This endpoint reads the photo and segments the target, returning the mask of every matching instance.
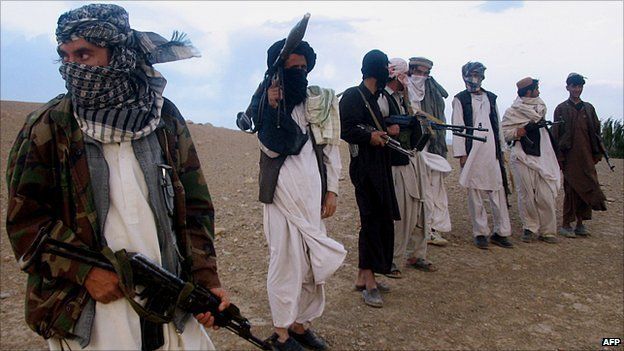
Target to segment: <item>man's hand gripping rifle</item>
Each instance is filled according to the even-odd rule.
[[[385,143],[389,148],[399,152],[400,153],[407,156],[414,156],[414,155],[413,151],[404,149],[398,141],[394,139],[387,135],[383,135],[382,137],[385,141]],[[371,126],[363,124],[359,124],[356,126],[368,132],[374,132],[378,131],[377,129]]]
[[[262,116],[267,100],[267,91],[274,82],[278,84],[280,91],[284,92],[283,67],[284,63],[301,42],[305,34],[310,16],[310,13],[306,13],[300,21],[292,28],[287,37],[285,43],[276,60],[266,72],[263,81],[258,87],[252,97],[251,102],[246,111],[237,113],[236,125],[242,130],[252,134],[256,132],[262,122]],[[279,119],[280,113],[285,107],[285,101],[282,99],[278,101],[277,114],[277,127],[279,128]]]
[[[142,317],[156,323],[167,323],[171,321],[176,307],[194,315],[208,311],[214,316],[216,325],[227,329],[261,349],[266,350],[273,349],[268,342],[260,339],[251,333],[251,323],[241,315],[239,308],[233,304],[223,311],[218,310],[220,299],[203,287],[194,285],[179,278],[161,267],[140,253],[129,253],[123,250],[113,253],[102,253],[68,244],[51,238],[45,230],[41,230],[31,248],[19,260],[20,267],[25,270],[40,260],[41,254],[51,254],[74,260],[117,273],[120,277],[120,283],[122,290],[135,310],[143,308],[131,299],[135,295],[147,300],[145,306],[150,308],[144,310]],[[139,292],[134,292],[134,286],[140,286],[144,289]]]
[[[544,128],[550,129],[552,126],[560,124],[562,125],[566,122],[562,119],[554,122],[552,121],[548,121],[544,119],[542,119],[537,122],[530,122],[526,125],[523,127],[527,133],[529,133],[539,129]],[[522,137],[529,145],[533,145],[534,144],[533,140],[531,140],[527,134]]]

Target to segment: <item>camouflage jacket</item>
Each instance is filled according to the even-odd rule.
[[[19,259],[30,247],[37,234],[43,229],[53,238],[80,247],[96,250],[101,249],[98,239],[100,235],[82,132],[73,116],[71,101],[67,96],[60,95],[29,115],[11,150],[7,166],[8,201],[6,227],[15,256]],[[190,133],[179,111],[169,100],[165,100],[161,115],[166,127],[156,130],[166,160],[173,168],[172,176],[175,208],[174,215],[176,238],[182,257],[183,278],[208,288],[219,286],[214,245],[214,209]],[[89,296],[83,284],[92,266],[45,253],[39,261],[28,269],[25,308],[26,321],[30,328],[44,337],[72,337],[71,332]]]

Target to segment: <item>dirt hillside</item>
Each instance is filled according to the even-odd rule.
[[[510,198],[514,249],[508,250],[496,247],[484,251],[473,247],[464,191],[458,184],[458,162],[451,160],[454,170],[446,180],[453,231],[444,235],[451,244],[442,248],[429,246],[428,258],[440,268],[436,273],[426,273],[407,268],[403,269],[404,278],[400,280],[380,279],[391,285],[392,291],[384,297],[386,303],[382,309],[373,309],[364,305],[360,294],[352,290],[357,267],[358,212],[348,174],[348,155],[343,144],[342,153],[343,167],[338,211],[327,223],[329,234],[344,244],[349,253],[344,264],[326,285],[327,301],[324,315],[316,321],[314,327],[327,338],[333,349],[401,349],[600,349],[602,338],[624,337],[623,269],[624,239],[622,160],[613,160],[617,172],[611,173],[603,161],[598,165],[599,177],[608,199],[608,212],[594,212],[594,219],[587,224],[593,236],[583,239],[563,239],[556,245],[541,243],[525,244],[519,240],[521,229],[515,194]],[[226,229],[217,238],[216,245],[221,279],[235,302],[252,322],[254,332],[263,338],[272,332],[265,282],[268,263],[268,251],[262,229],[262,206],[257,200],[258,149],[255,137],[241,132],[192,123],[190,129],[197,147],[216,209],[216,226]],[[0,301],[0,349],[44,349],[48,345],[25,325],[23,314],[24,287],[26,275],[19,271],[8,242],[5,225],[7,196],[5,178],[6,162],[11,145],[28,112],[37,108],[37,104],[1,101],[1,182],[0,202],[2,222],[0,237],[1,248]],[[229,350],[249,349],[251,345],[222,329],[210,334],[218,349]],[[563,196],[560,192],[558,212],[559,221]]]

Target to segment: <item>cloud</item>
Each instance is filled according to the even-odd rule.
[[[312,14],[305,38],[314,48],[318,56],[317,66],[308,77],[310,83],[332,88],[338,92],[359,83],[361,61],[364,54],[375,47],[392,57],[426,56],[434,61],[432,74],[452,95],[464,89],[460,74],[460,66],[471,59],[481,61],[488,67],[484,86],[498,94],[501,113],[515,99],[515,81],[530,74],[541,80],[542,96],[551,110],[568,96],[562,84],[569,72],[576,71],[589,77],[584,96],[604,115],[622,116],[623,36],[623,2],[540,2],[400,1],[344,2],[314,1],[310,2],[266,1],[257,2],[129,1],[120,3],[130,14],[131,25],[138,30],[155,32],[167,37],[176,29],[185,32],[203,55],[199,58],[157,65],[169,82],[165,94],[173,99],[187,118],[233,129],[235,112],[245,109],[266,68],[266,50],[274,42],[286,36],[292,26],[308,11]],[[89,2],[3,2],[1,9],[2,99],[44,101],[58,93],[63,84],[52,61],[55,57],[53,33],[59,14]]]
[[[479,9],[485,12],[500,13],[513,8],[521,8],[524,6],[523,1],[499,1],[489,0],[491,1],[486,1],[482,4],[478,6]]]

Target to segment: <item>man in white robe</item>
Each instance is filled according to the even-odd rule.
[[[453,124],[485,128],[489,131],[474,131],[474,136],[487,138],[486,142],[453,136],[453,147],[454,157],[459,159],[462,168],[459,180],[460,185],[467,188],[468,209],[472,222],[474,242],[479,249],[488,249],[488,236],[490,242],[505,248],[512,248],[513,244],[507,239],[511,234],[511,228],[503,183],[504,169],[501,165],[503,144],[498,117],[498,110],[496,104],[496,95],[481,88],[481,84],[484,78],[485,66],[478,62],[469,62],[462,67],[462,75],[467,89],[455,95],[452,104],[453,109],[452,116]],[[489,231],[487,214],[484,204],[485,199],[489,200],[494,221],[493,232]]]
[[[394,247],[392,267],[390,273],[385,276],[392,278],[402,278],[401,269],[407,256],[407,265],[425,271],[435,271],[436,267],[426,259],[427,244],[425,232],[426,217],[425,212],[425,198],[427,191],[426,167],[423,158],[418,151],[412,156],[402,155],[393,150],[391,156],[393,180],[395,192],[402,220],[394,221]],[[407,115],[411,109],[406,95],[408,65],[405,60],[398,58],[389,59],[389,66],[390,80],[380,95],[377,101],[383,117],[387,118],[391,115]],[[413,149],[415,146],[412,139],[411,130],[400,130],[399,126],[395,124],[388,127],[388,134],[399,140],[404,149]]]
[[[280,120],[283,129],[289,117],[296,123],[291,126],[307,136],[298,152],[289,155],[279,153],[269,147],[270,138],[263,140],[265,134],[259,136],[261,152],[260,173],[261,200],[264,204],[264,231],[269,246],[270,258],[267,280],[267,288],[275,332],[272,338],[274,347],[279,350],[299,350],[303,347],[321,350],[328,348],[326,342],[312,331],[309,324],[323,313],[325,302],[324,286],[327,280],[341,265],[346,255],[346,251],[341,244],[328,237],[323,220],[335,213],[341,164],[339,150],[340,130],[337,100],[333,90],[307,86],[307,73],[314,67],[316,54],[306,42],[301,42],[284,64],[284,92],[275,83],[268,89],[267,100],[269,107],[264,113],[276,116],[280,99],[284,103]],[[273,63],[284,44],[283,40],[277,42],[268,50],[269,62]],[[265,183],[270,174],[274,174],[273,182]],[[322,180],[326,173],[326,191]],[[265,119],[264,123],[275,123],[270,119]],[[273,193],[265,198],[263,193]],[[319,169],[320,163],[325,171]]]
[[[60,16],[56,33],[61,64],[59,70],[66,84],[67,93],[54,99],[39,111],[33,129],[46,136],[29,135],[24,144],[37,145],[40,158],[19,156],[17,162],[22,164],[12,171],[17,191],[11,194],[10,208],[16,208],[7,219],[7,231],[12,238],[19,234],[23,247],[33,244],[34,233],[49,235],[67,245],[97,251],[106,248],[140,253],[173,275],[192,280],[194,284],[210,290],[221,302],[219,309],[223,311],[229,304],[229,299],[218,278],[214,245],[214,210],[195,148],[183,118],[173,103],[162,96],[166,81],[152,65],[199,56],[187,40],[167,40],[156,33],[136,31],[130,28],[127,12],[122,7],[111,4],[90,4],[67,12]],[[125,350],[215,349],[204,328],[213,326],[214,318],[208,311],[195,315],[177,309],[171,322],[162,324],[143,321],[120,290],[120,278],[116,273],[75,260],[64,259],[56,255],[41,255],[29,282],[45,280],[45,285],[29,286],[27,298],[27,321],[48,340],[50,349]],[[28,170],[51,169],[64,177],[47,174],[37,177],[28,174]],[[80,272],[69,279],[59,276],[65,270]],[[21,215],[19,203],[30,203],[32,207]],[[134,299],[141,304],[152,295]],[[184,156],[173,162],[171,154]],[[33,179],[41,182],[33,187]],[[169,141],[165,146],[159,140]],[[179,245],[183,239],[188,245]]]
[[[428,243],[439,246],[446,246],[449,242],[441,236],[441,232],[450,232],[452,228],[448,206],[448,198],[444,179],[450,172],[452,168],[446,159],[447,150],[446,141],[446,134],[444,130],[435,131],[421,153],[426,167],[427,183],[428,190],[425,194],[425,228]],[[446,91],[430,74],[433,65],[432,61],[423,57],[412,57],[409,62],[408,87],[411,107],[416,111],[423,111],[437,118],[434,122],[446,123],[444,111],[445,106],[444,99],[449,96]]]
[[[530,77],[526,77],[517,82],[518,96],[510,108],[506,110],[501,123],[503,133],[506,141],[513,143],[510,160],[518,196],[518,207],[523,226],[522,242],[532,242],[536,239],[550,243],[556,243],[556,196],[561,183],[561,177],[549,130],[544,126],[546,111],[546,105],[539,96],[539,81]]]

